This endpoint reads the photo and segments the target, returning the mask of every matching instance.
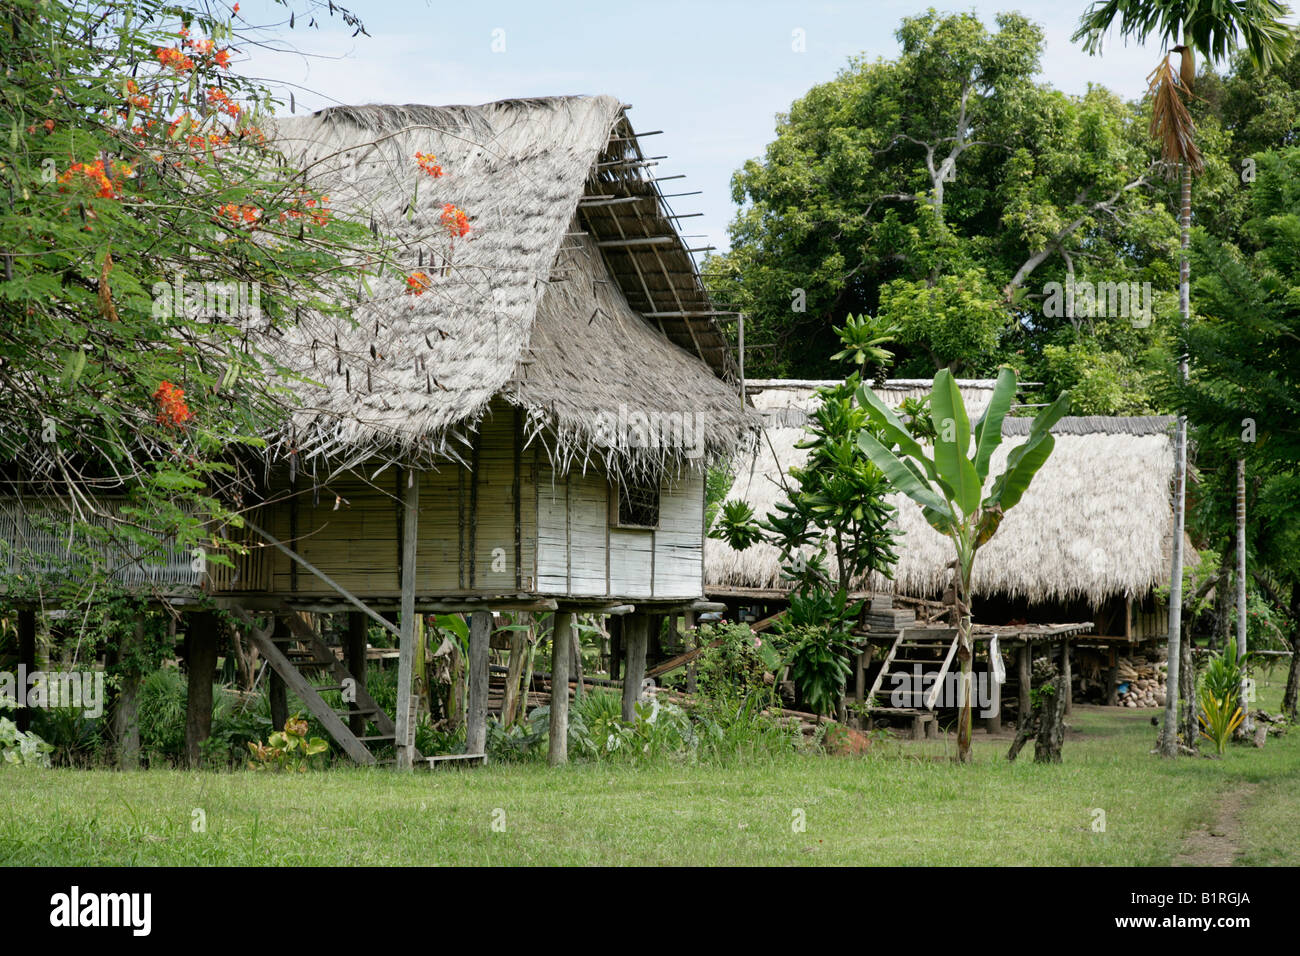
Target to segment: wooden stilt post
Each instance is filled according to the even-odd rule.
[[[526,639],[523,631],[510,631],[510,648],[505,691],[502,706],[501,719],[503,726],[509,727],[514,723],[519,709],[524,662],[526,655]],[[528,693],[526,687],[522,693]]]
[[[25,674],[29,675],[36,670],[36,622],[35,611],[28,609],[21,609],[18,613],[19,664]],[[16,687],[19,707],[16,712],[16,725],[19,731],[29,731],[31,722],[31,710],[25,706],[27,701],[26,693],[27,687]]]
[[[138,717],[139,689],[143,679],[139,673],[132,669],[122,675],[122,682],[115,701],[112,717],[112,730],[115,743],[117,763],[120,770],[139,769],[141,741]],[[135,620],[131,635],[123,638],[124,646],[118,649],[119,660],[132,658],[132,650],[144,647],[145,623],[142,610]]]
[[[1018,683],[1018,724],[1022,726],[1029,720],[1031,708],[1032,670],[1032,647],[1030,641],[1025,641],[1020,644],[1017,657]]]
[[[568,693],[572,616],[570,612],[556,611],[552,633],[551,692],[548,761],[551,766],[567,764],[567,742],[569,707],[569,697]]]
[[[486,611],[474,611],[470,617],[470,628],[468,674],[468,713],[466,743],[466,754],[481,754],[485,752],[487,727],[487,704],[489,684],[489,646],[492,629],[492,614]]]
[[[194,770],[200,766],[202,753],[201,744],[210,737],[212,720],[213,684],[216,674],[217,650],[217,625],[215,615],[210,612],[192,613],[188,622],[186,642],[186,658],[188,681],[185,745],[187,765]]]
[[[366,686],[368,631],[367,616],[360,612],[349,612],[345,651],[347,669],[355,681],[358,690],[364,690]],[[355,714],[349,717],[349,728],[355,736],[363,736],[367,720],[364,715]]]
[[[649,636],[650,616],[644,612],[637,611],[624,616],[623,639],[625,650],[625,662],[622,695],[622,719],[631,723],[636,717],[635,706],[639,700],[642,682],[646,671],[646,658]]]
[[[623,642],[623,635],[625,631],[623,616],[613,616],[609,618],[608,629],[610,636],[610,656],[609,679],[616,681],[619,680],[620,671],[624,649]]]
[[[1071,659],[1071,644],[1068,637],[1063,640],[1062,647],[1062,668],[1061,691],[1064,697],[1064,715],[1069,715],[1072,710],[1072,682]]]
[[[1001,705],[1001,695],[1002,685],[994,680],[994,672],[993,665],[990,658],[988,676],[989,699],[986,703],[987,708],[991,711],[991,715],[983,718],[984,728],[987,733],[992,734],[1000,732],[1002,728]]]
[[[695,625],[695,616],[693,611],[686,611],[683,616],[683,633],[686,638],[685,646],[682,651],[690,651],[695,649],[698,643],[698,634],[694,631]],[[687,694],[693,694],[697,693],[697,665],[693,658],[687,666]]]
[[[411,769],[414,756],[414,727],[412,723],[412,684],[414,675],[416,563],[418,532],[418,510],[420,475],[418,469],[405,469],[407,478],[403,499],[399,666],[395,738],[396,764],[399,769]]]
[[[272,668],[268,675],[268,698],[272,728],[277,731],[282,731],[288,718],[287,687],[283,678]],[[274,622],[272,640],[282,640],[290,635],[289,625],[283,616],[277,615]]]

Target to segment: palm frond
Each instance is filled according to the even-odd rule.
[[[1195,124],[1183,99],[1184,94],[1190,92],[1183,87],[1179,70],[1174,67],[1166,56],[1147,78],[1148,92],[1152,99],[1152,112],[1148,134],[1160,143],[1162,159],[1171,166],[1185,163],[1194,175],[1199,175],[1204,169],[1203,157],[1195,141]]]

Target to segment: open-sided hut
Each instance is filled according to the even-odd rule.
[[[359,762],[374,761],[368,744],[314,694],[298,660],[307,659],[346,679],[332,655],[292,612],[348,610],[363,635],[367,617],[392,630],[401,642],[398,713],[377,714],[381,740],[396,741],[400,764],[414,756],[408,707],[415,614],[428,611],[474,612],[470,650],[470,751],[483,749],[490,609],[555,610],[553,685],[565,688],[572,612],[633,606],[623,627],[630,692],[639,691],[649,615],[689,608],[703,598],[704,470],[709,462],[747,447],[756,422],[743,403],[725,338],[686,244],[619,100],[599,96],[513,100],[472,107],[382,106],[340,107],[276,123],[275,138],[332,204],[396,240],[398,257],[420,276],[418,289],[401,281],[366,289],[350,323],[306,313],[274,348],[296,376],[288,381],[299,402],[289,425],[271,438],[260,502],[249,510],[248,554],[235,558],[235,568],[198,576],[176,561],[170,590],[206,589],[252,624],[251,611],[279,614],[296,653],[253,626],[252,635],[277,671]],[[553,707],[552,759],[563,759],[566,696]],[[27,532],[21,507],[9,507],[4,534],[17,541]],[[434,178],[415,154],[434,154],[443,174]],[[467,213],[468,233],[455,229],[454,209]]]

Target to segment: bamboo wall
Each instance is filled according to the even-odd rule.
[[[603,596],[638,599],[698,597],[702,592],[704,477],[696,476],[661,483],[659,527],[653,530],[611,527],[609,518],[611,486],[605,477],[594,473],[559,476],[543,461],[538,472],[539,593],[552,595]]]
[[[611,528],[608,479],[595,471],[557,476],[541,447],[524,448],[516,410],[496,402],[480,429],[467,466],[449,463],[439,470],[421,472],[416,591],[419,596],[464,594],[495,595],[523,593],[587,598],[694,598],[702,594],[703,475],[663,484],[657,530]],[[401,585],[402,489],[407,476],[403,470],[376,462],[313,488],[312,476],[299,474],[293,486],[285,473],[274,476],[260,525],[344,588],[361,597],[398,597]],[[270,591],[284,595],[337,597],[327,584],[273,548],[264,547],[237,561],[238,571],[212,578],[214,586],[227,593]]]

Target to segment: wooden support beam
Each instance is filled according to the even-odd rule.
[[[407,469],[408,478],[403,497],[403,557],[402,590],[400,608],[399,663],[395,743],[397,768],[409,769],[413,766],[414,748],[414,727],[412,721],[412,686],[414,674],[415,630],[415,601],[420,472],[415,469]]]
[[[470,617],[469,657],[468,666],[468,709],[466,743],[466,754],[483,754],[486,748],[488,686],[489,682],[488,663],[488,653],[493,621],[489,611],[475,611]]]
[[[673,244],[678,243],[678,236],[651,236],[604,240],[596,242],[597,248],[610,248],[633,247]]]
[[[115,699],[112,714],[112,731],[118,768],[122,770],[134,770],[140,767],[141,740],[138,716],[139,692],[143,677],[133,666],[122,677],[122,682]],[[123,637],[123,646],[118,649],[118,659],[132,660],[135,653],[143,653],[145,645],[145,621],[143,612],[139,612],[135,618],[131,632]]]
[[[216,674],[217,652],[217,622],[213,612],[197,612],[189,615],[186,639],[186,661],[188,677],[185,734],[185,750],[187,766],[195,770],[201,765],[202,743],[210,737],[212,720],[213,686]]]
[[[1030,642],[1021,642],[1017,656],[1018,678],[1018,723],[1022,728],[1029,719],[1031,707],[1032,671],[1032,652]]]
[[[1062,670],[1061,691],[1064,697],[1063,713],[1068,716],[1072,710],[1072,695],[1071,644],[1069,640],[1063,640],[1062,645]]]
[[[572,614],[568,612],[555,612],[552,636],[551,696],[549,727],[548,763],[552,766],[567,764],[567,742],[569,707],[569,697],[568,693]]]
[[[353,611],[348,613],[348,626],[345,647],[345,664],[356,683],[358,690],[364,690],[366,686],[366,678],[368,635],[367,618],[363,613]],[[349,728],[356,737],[364,735],[366,720],[365,715],[355,714],[349,718]]]
[[[687,610],[683,615],[683,628],[689,644],[684,650],[688,652],[697,649],[699,642],[699,635],[695,628],[695,613]],[[697,693],[697,668],[694,658],[687,664],[687,694],[693,694]]]
[[[642,682],[646,673],[646,660],[649,636],[649,627],[650,617],[646,612],[639,611],[624,617],[623,638],[625,656],[622,701],[622,717],[624,721],[633,722],[636,716],[635,707],[639,700]]]
[[[19,663],[21,669],[28,675],[36,671],[36,620],[35,611],[31,609],[19,609],[18,614],[18,627]],[[31,728],[31,710],[27,706],[26,687],[18,688],[17,701],[19,706],[16,712],[15,722],[18,730],[26,732]]]

